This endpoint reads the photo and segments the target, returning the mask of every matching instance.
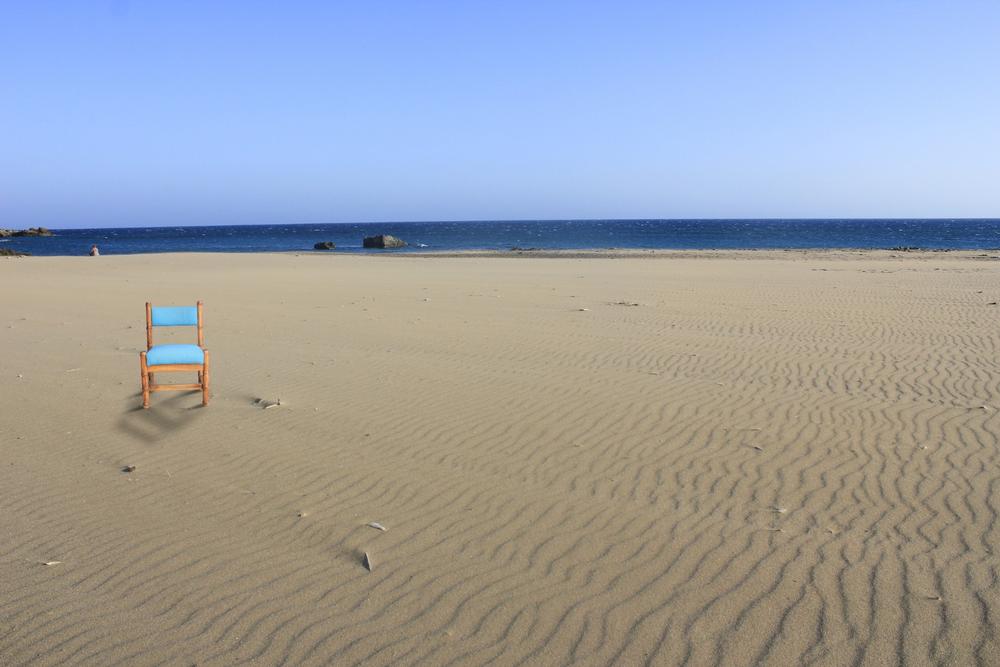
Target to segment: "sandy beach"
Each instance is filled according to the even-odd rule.
[[[188,254],[65,258],[0,258],[0,396],[0,665],[481,665],[998,665],[1000,660],[1000,260],[977,253],[802,252],[638,253],[628,257],[257,255]],[[198,393],[155,393],[150,410],[140,410],[138,351],[145,349],[144,302],[180,305],[205,301],[206,343],[214,363],[212,403],[202,409]],[[194,332],[178,328],[158,340],[192,342]]]

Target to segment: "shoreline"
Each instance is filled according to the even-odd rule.
[[[418,258],[585,259],[785,259],[795,258],[824,259],[878,259],[925,260],[939,258],[978,260],[1000,260],[1000,249],[933,249],[901,250],[874,248],[687,249],[598,248],[593,249],[457,250],[382,251],[372,252],[345,250],[285,250],[240,252],[200,251],[176,251],[140,253],[104,254],[95,259],[85,255],[28,255],[10,256],[15,259],[47,259],[84,258],[94,260],[128,257],[212,256],[217,257],[262,256],[327,257]]]
[[[1000,259],[1000,250],[907,250],[844,248],[720,249],[654,249],[603,248],[599,249],[553,249],[525,250],[482,250],[421,252],[400,253],[399,256],[439,257],[454,258],[468,257],[561,259],[602,258],[672,259],[693,258],[717,259],[738,258],[771,259],[786,259],[792,257],[823,258],[878,258],[925,259],[944,256],[974,259]],[[364,256],[371,253],[359,253],[343,252],[347,254]]]

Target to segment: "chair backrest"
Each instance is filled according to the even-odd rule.
[[[198,346],[204,346],[203,325],[203,303],[199,300],[195,306],[176,306],[156,307],[147,302],[146,307],[147,348],[152,347],[152,328],[160,326],[197,326]]]
[[[152,326],[197,326],[199,317],[196,306],[182,306],[178,307],[172,306],[170,307],[151,307],[151,322]]]

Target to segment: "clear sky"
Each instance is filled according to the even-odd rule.
[[[0,1],[0,227],[66,227],[414,220],[689,217],[1000,217],[1000,1],[546,2],[251,1]]]

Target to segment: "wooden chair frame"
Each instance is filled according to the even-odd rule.
[[[210,380],[209,365],[209,352],[204,346],[203,317],[203,302],[197,301],[197,343],[204,353],[204,359],[202,364],[169,364],[147,365],[147,353],[153,346],[153,340],[152,305],[148,301],[145,305],[146,309],[146,328],[147,352],[140,352],[141,385],[143,402],[141,406],[145,409],[150,407],[150,393],[161,391],[195,391],[200,390],[202,394],[202,405],[207,406],[209,402],[209,384]],[[155,374],[162,372],[193,372],[198,373],[198,383],[166,384],[158,384],[155,380]]]

